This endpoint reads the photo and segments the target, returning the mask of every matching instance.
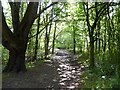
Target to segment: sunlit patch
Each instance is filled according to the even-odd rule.
[[[76,88],[74,87],[76,86],[67,86],[67,88],[72,89]]]
[[[63,83],[58,83],[61,85],[65,85],[65,83],[61,82]]]
[[[57,67],[57,71],[60,71],[62,69],[58,68]]]
[[[51,85],[46,88],[53,88],[55,86],[51,86]]]
[[[72,73],[75,73],[77,71],[73,70],[72,69]]]
[[[80,84],[78,83],[73,84],[76,86],[77,86]]]
[[[71,78],[75,79],[77,77],[75,76],[71,76]]]
[[[54,79],[52,80],[55,82],[58,80]]]
[[[66,71],[66,72],[64,73],[68,75],[72,73],[70,71]]]
[[[81,66],[81,68],[84,68],[84,66]]]
[[[65,74],[60,75],[61,78],[67,77],[67,75]]]
[[[67,78],[64,78],[59,81],[60,82],[62,82],[67,80]]]

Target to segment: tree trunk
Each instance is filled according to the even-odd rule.
[[[75,36],[76,38],[75,33],[75,26],[74,25],[76,25],[76,21],[75,24],[74,23],[73,21],[73,53],[75,54],[76,52],[76,43]]]
[[[48,51],[48,40],[49,38],[47,30],[48,30],[48,27],[46,27],[45,38],[45,43],[44,41],[45,45],[45,59],[47,59]]]
[[[74,31],[74,35],[73,42],[74,46],[73,44],[73,51],[75,55],[76,52],[76,46],[75,35],[75,29]]]
[[[94,38],[95,30],[96,26],[99,21],[101,16],[103,16],[106,10],[106,5],[108,5],[108,3],[106,3],[103,7],[99,8],[97,7],[98,5],[97,1],[95,4],[95,11],[96,13],[95,18],[92,25],[90,23],[90,18],[89,14],[90,16],[89,10],[90,12],[89,4],[87,3],[83,3],[83,6],[86,17],[86,20],[88,28],[89,35],[90,41],[90,68],[94,68],[95,67],[94,60]],[[100,41],[99,44],[100,46]]]
[[[25,51],[27,50],[19,48],[17,49],[19,50],[15,50],[15,49],[9,51],[9,60],[4,70],[2,71],[5,72],[12,72],[10,71],[19,72],[20,71],[25,72],[26,71],[25,62]]]
[[[52,48],[52,54],[54,54],[55,41],[56,37],[55,39],[56,33],[56,21],[55,24],[55,28],[53,37]]]
[[[94,37],[92,37],[94,36],[90,37],[90,66],[89,66],[91,69],[94,68],[95,64],[94,66]]]
[[[50,24],[49,29],[49,33],[48,30],[47,32],[48,28],[47,26],[46,30],[45,43],[45,58],[46,60],[49,53],[49,43],[50,37],[51,25],[53,24]]]
[[[98,30],[98,41],[99,39],[98,44],[98,51],[100,52],[101,43],[100,40],[100,32],[101,26],[100,25],[100,21],[98,21],[98,26],[97,24]]]
[[[97,52],[98,48],[98,41],[97,36],[98,38],[98,32],[96,35],[96,45],[95,43],[96,48],[95,48]]]
[[[48,56],[50,49],[49,50],[50,32],[51,32],[51,27],[52,27],[52,21],[50,22],[49,29],[48,26],[46,27],[46,33],[45,33],[45,59],[47,59],[47,56]],[[53,17],[53,9],[52,8],[51,14],[50,16],[49,19],[48,19],[48,15],[46,15],[46,22],[44,21],[46,23],[46,22],[49,22],[51,18]],[[49,21],[48,20],[49,20]]]
[[[103,47],[103,51],[106,52],[106,35],[107,37],[106,30],[107,29],[106,26],[107,28],[106,23],[105,21],[105,25],[104,36],[104,40]]]

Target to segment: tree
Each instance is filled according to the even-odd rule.
[[[40,25],[40,17],[41,7],[41,3],[40,1],[39,8],[39,15],[38,13],[39,17],[38,15],[37,28],[36,39],[35,44],[35,48],[34,59],[33,57],[34,60],[37,59],[37,55],[38,45],[38,38]]]
[[[73,21],[73,52],[75,55],[76,51],[76,38],[75,40],[76,36],[75,33],[76,35],[76,29],[75,31],[76,27],[75,29],[76,21]]]
[[[83,6],[86,17],[86,21],[88,29],[90,41],[90,68],[94,68],[95,65],[94,60],[94,46],[95,38],[94,33],[95,35],[95,29],[97,25],[98,21],[99,23],[100,17],[102,17],[103,16],[106,10],[106,4],[108,7],[110,3],[106,2],[108,3],[102,3],[100,8],[101,9],[98,9],[98,5],[99,7],[100,5],[96,2],[94,6],[89,8],[89,3],[87,2],[88,3],[83,3]],[[91,23],[90,20],[91,22],[90,17],[90,13],[89,13],[92,8],[95,8],[96,15],[95,15],[92,25],[91,24]]]
[[[45,58],[46,60],[49,53],[49,47],[50,35],[52,23],[52,17],[53,19],[52,15],[53,17],[53,12],[52,11],[54,10],[51,10],[51,16],[50,14],[49,19],[48,18],[48,13],[46,16],[46,22],[44,19],[44,23],[46,23],[47,22],[48,24],[48,19],[49,21],[50,23],[48,28],[48,25],[45,30],[45,41],[44,39],[45,47]],[[51,19],[51,23],[50,21]]]
[[[5,22],[5,17],[2,11],[2,26],[3,24],[2,28],[3,36],[2,40],[3,42],[2,41],[3,46],[7,48],[9,51],[9,60],[6,67],[5,67],[4,71],[6,72],[9,71],[7,72],[14,71],[26,71],[25,64],[25,53],[27,45],[28,39],[28,34],[33,23],[36,17],[37,13],[38,2],[37,4],[36,2],[32,3],[30,2],[28,5],[25,15],[22,21],[20,23],[19,18],[19,16],[20,2],[9,2],[11,9],[12,16],[13,28],[13,32],[11,31],[7,25],[6,20]]]
[[[30,27],[31,28],[34,21],[38,15],[37,16],[38,2],[29,2],[29,5],[28,3],[27,8],[24,16],[21,22],[20,22],[19,18],[19,14],[20,6],[21,2],[9,2],[11,9],[12,19],[13,27],[13,31],[11,30],[10,29],[7,24],[6,21],[3,11],[2,9],[2,45],[9,50],[9,59],[7,64],[4,70],[2,71],[7,72],[16,71],[14,72],[26,71],[25,62],[25,54],[27,46],[28,39],[28,35],[30,31]],[[53,5],[57,3],[58,2],[55,2],[46,7],[41,10],[40,14],[42,13],[48,8]]]
[[[57,26],[55,21],[55,24],[54,29],[55,27],[54,31],[52,44],[52,54],[54,54],[55,43],[56,35],[56,26]]]

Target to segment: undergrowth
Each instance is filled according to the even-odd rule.
[[[82,72],[81,77],[80,75],[81,79],[81,88],[89,88],[94,90],[95,89],[113,89],[118,88],[116,89],[120,88],[120,80],[119,76],[117,72],[119,71],[117,71],[118,67],[117,69],[118,64],[114,62],[116,61],[114,59],[113,61],[113,56],[110,56],[110,55],[106,53],[107,54],[101,54],[94,56],[96,57],[95,59],[97,63],[95,63],[95,68],[91,70],[88,69],[90,68],[87,68],[83,71]],[[89,54],[87,53],[83,53],[81,57],[79,59],[80,62],[87,67],[89,66]]]

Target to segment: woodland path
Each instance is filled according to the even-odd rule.
[[[56,88],[58,90],[58,88],[62,88],[59,90],[64,90],[66,88],[71,89],[69,90],[73,89],[78,90],[76,89],[80,88],[80,79],[81,69],[81,65],[77,63],[76,58],[77,60],[77,56],[75,55],[74,55],[66,50],[62,49],[55,49],[55,53],[51,58],[50,60],[46,60],[46,63],[37,66],[33,69],[28,71],[29,72],[24,73],[20,73],[18,74],[14,73],[9,76],[9,77],[4,79],[2,83],[3,88]]]

